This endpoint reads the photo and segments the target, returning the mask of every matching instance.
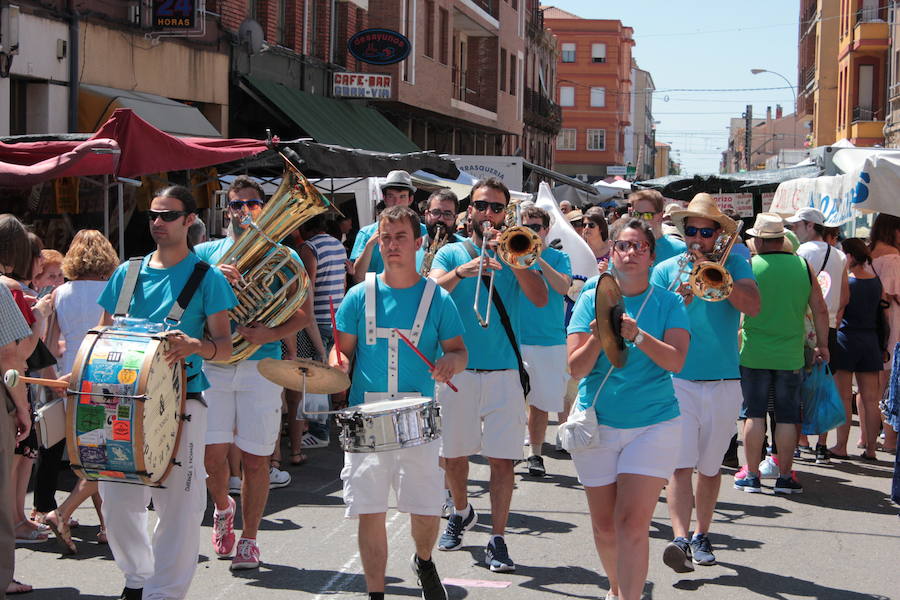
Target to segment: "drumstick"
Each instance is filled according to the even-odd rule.
[[[41,385],[48,387],[59,388],[68,388],[68,382],[51,379],[29,377],[21,376],[18,371],[11,369],[6,372],[4,376],[4,381],[8,387],[15,387],[20,382]]]
[[[419,351],[413,343],[405,335],[395,328],[393,331],[419,356],[431,369],[435,369],[435,365]],[[459,391],[457,387],[455,386],[448,380],[446,383],[449,388],[455,392]]]
[[[333,296],[329,296],[330,310],[330,315],[332,327],[333,340],[337,356],[339,366],[343,366],[342,356],[336,328],[335,309],[334,310]]]

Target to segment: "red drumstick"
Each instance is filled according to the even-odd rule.
[[[332,328],[332,332],[334,344],[338,360],[339,365],[342,366],[343,364],[341,351],[336,326],[335,312],[333,300],[333,296],[329,296],[330,309],[330,313]]]
[[[419,351],[413,343],[405,335],[395,328],[393,331],[419,356],[431,369],[435,369],[435,365]],[[447,381],[446,384],[452,391],[457,392],[459,391],[457,387],[453,385],[451,381]]]

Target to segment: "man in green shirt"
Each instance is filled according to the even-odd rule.
[[[804,352],[804,319],[807,306],[812,310],[817,338],[813,359],[818,362],[828,362],[828,312],[817,281],[804,258],[783,250],[785,232],[781,217],[773,213],[760,213],[748,234],[755,237],[758,253],[750,263],[760,291],[761,309],[757,316],[745,317],[742,332],[742,345],[740,358],[743,398],[742,416],[746,419],[744,427],[744,445],[747,475],[733,483],[736,489],[752,492],[761,492],[758,464],[761,455],[770,390],[774,391],[774,408],[776,424],[774,433],[780,474],[774,486],[775,493],[802,493],[802,486],[791,475],[793,455],[797,442],[797,427],[801,422],[800,391],[805,363]]]

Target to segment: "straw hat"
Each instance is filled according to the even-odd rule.
[[[686,219],[691,217],[709,219],[715,221],[721,226],[724,232],[729,234],[734,232],[737,227],[735,221],[730,218],[719,210],[712,196],[706,193],[698,193],[691,201],[686,209],[680,210],[673,210],[671,213],[672,224],[676,226],[680,232],[684,233],[684,223]]]
[[[571,223],[582,220],[583,218],[583,212],[577,209],[575,209],[564,215],[566,219]]]
[[[769,212],[758,213],[754,225],[754,227],[748,230],[747,234],[751,236],[766,239],[785,237],[785,231],[782,218],[778,214]]]
[[[413,193],[416,191],[416,187],[412,185],[412,180],[410,175],[407,171],[401,170],[395,170],[388,173],[387,177],[385,182],[381,184],[380,188],[382,192],[387,188],[399,188],[406,189]]]

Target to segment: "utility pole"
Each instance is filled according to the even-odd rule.
[[[747,171],[751,170],[752,136],[752,105],[746,105],[745,118],[745,136],[744,143],[745,167]]]

